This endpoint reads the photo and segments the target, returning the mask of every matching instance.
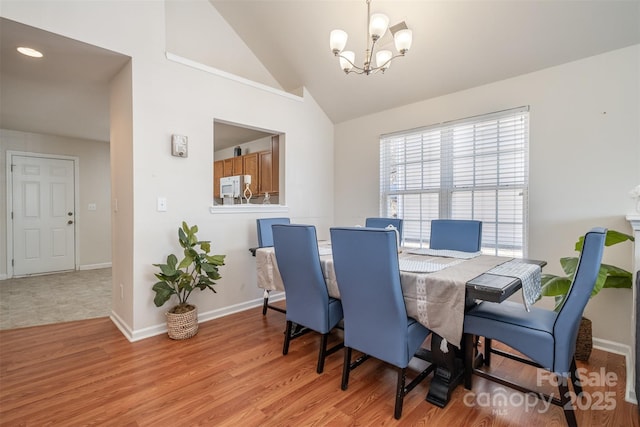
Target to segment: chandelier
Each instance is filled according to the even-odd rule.
[[[352,51],[344,51],[347,42],[348,36],[345,31],[338,29],[331,31],[330,36],[330,48],[334,55],[339,58],[340,68],[347,74],[352,73],[369,75],[380,71],[384,73],[389,67],[392,60],[400,56],[404,56],[411,46],[412,40],[412,31],[402,22],[389,28],[389,18],[385,15],[380,13],[370,14],[370,4],[371,0],[366,0],[367,6],[367,26],[368,30],[366,39],[370,39],[370,43],[365,52],[364,62],[362,66],[358,66],[354,63],[356,54]],[[383,50],[375,51],[376,43],[386,32],[389,29],[394,39],[396,49],[398,53],[394,55],[391,50]],[[376,64],[373,66],[372,61],[375,52]]]

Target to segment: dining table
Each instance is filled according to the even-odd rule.
[[[416,320],[432,331],[431,349],[421,349],[416,356],[437,366],[427,394],[426,400],[440,407],[446,406],[453,390],[462,380],[464,367],[463,363],[462,340],[465,309],[481,301],[502,302],[523,287],[523,299],[526,308],[539,297],[540,279],[540,270],[547,262],[533,260],[456,251],[401,247],[398,252],[398,259],[402,291],[408,316]],[[274,247],[250,249],[256,256],[257,286],[266,291],[284,291],[285,287],[279,272]],[[341,298],[334,268],[330,241],[318,241],[318,248],[321,267],[330,297]]]

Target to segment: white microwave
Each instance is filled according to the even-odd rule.
[[[242,179],[242,176],[238,175],[239,176],[234,176],[224,177],[220,178],[220,198],[230,197],[235,198],[240,197],[240,191]]]

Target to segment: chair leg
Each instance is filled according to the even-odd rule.
[[[264,298],[263,299],[263,308],[262,312],[263,316],[266,315],[267,310],[268,306],[269,296],[269,291],[267,290],[265,290],[263,294]]]
[[[401,417],[403,407],[404,389],[406,377],[406,368],[398,368],[398,373],[396,393],[395,403],[394,418],[399,420]]]
[[[474,366],[475,346],[475,339],[474,335],[470,334],[464,334],[464,387],[468,390],[472,390],[472,378]]]
[[[345,346],[344,349],[344,356],[343,369],[341,389],[343,390],[347,390],[350,370],[352,349]]]
[[[576,396],[577,396],[581,395],[583,391],[581,381],[578,375],[576,362],[575,357],[572,360],[571,364],[570,373],[570,378],[573,384],[573,386]]]
[[[577,427],[577,422],[574,410],[573,405],[569,391],[568,384],[564,378],[558,378],[560,398],[562,407],[564,412],[568,427]]]
[[[326,356],[326,350],[328,338],[328,333],[321,335],[321,341],[318,358],[317,367],[317,373],[320,374],[323,372],[325,358]]]
[[[286,355],[288,352],[289,345],[291,337],[293,322],[287,320],[286,325],[285,336],[284,340],[283,351],[283,355]]]
[[[484,365],[486,366],[490,366],[491,352],[492,340],[489,338],[485,337],[484,342]]]

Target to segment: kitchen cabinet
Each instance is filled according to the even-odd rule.
[[[265,151],[258,153],[259,159],[258,158],[259,171],[260,175],[259,182],[258,194],[262,195],[266,193],[274,193],[272,185],[273,165],[272,161],[273,157],[272,151]]]
[[[242,156],[243,160],[243,165],[244,175],[251,175],[251,183],[249,187],[254,197],[258,195],[259,183],[259,166],[258,153],[253,153]],[[243,193],[245,187],[244,185],[240,192]]]
[[[278,194],[279,190],[279,138],[277,135],[272,137],[271,146],[271,150],[265,151],[259,153],[259,171],[260,175],[259,184],[259,194],[263,195],[267,192],[271,194]]]
[[[214,161],[213,174],[213,185],[214,189],[213,193],[215,198],[220,198],[220,178],[223,177],[224,165],[224,160]]]

